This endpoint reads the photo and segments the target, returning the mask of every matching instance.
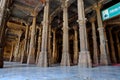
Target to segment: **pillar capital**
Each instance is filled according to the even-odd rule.
[[[94,11],[95,9],[96,11],[101,9],[102,8],[102,4],[100,3],[96,4],[93,6]]]
[[[52,31],[53,33],[56,32],[57,28],[53,28]]]
[[[78,26],[76,25],[72,27],[74,28],[73,29],[76,31],[78,30]]]
[[[83,20],[77,20],[78,23],[81,24],[81,25],[86,23],[87,18],[83,18]]]
[[[34,17],[35,17],[39,14],[35,11],[33,11],[32,13],[31,11],[31,16]]]
[[[89,17],[89,21],[92,23],[96,21],[96,17],[95,16],[90,18]]]
[[[112,27],[110,27],[109,30],[110,31],[114,28]]]
[[[64,8],[68,8],[68,1],[70,0],[62,0],[61,3],[62,3],[61,7]]]

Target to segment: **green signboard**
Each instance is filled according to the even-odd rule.
[[[103,21],[114,17],[120,15],[120,2],[102,11],[102,17]]]

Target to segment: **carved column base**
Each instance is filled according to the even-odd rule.
[[[12,61],[19,62],[20,61],[20,57],[14,57],[14,60]]]
[[[69,53],[65,52],[64,51],[62,55],[61,66],[70,66],[70,62]]]
[[[104,46],[106,45],[100,45],[101,52],[100,57],[100,65],[108,65],[108,58],[106,53],[104,49],[105,49]],[[103,52],[103,50],[104,50],[104,51]]]
[[[78,52],[73,53],[75,54],[74,57],[74,58],[73,62],[75,65],[78,64]]]
[[[27,61],[27,64],[35,64],[35,60],[34,49],[33,49],[31,53],[31,55],[30,53]]]
[[[38,59],[38,64],[36,64],[40,67],[47,67],[48,66],[47,59],[47,51],[43,51],[45,52],[40,52],[39,61]]]
[[[79,59],[78,66],[84,68],[90,67],[89,68],[93,65],[91,65],[91,61],[89,51],[83,51],[79,52]]]

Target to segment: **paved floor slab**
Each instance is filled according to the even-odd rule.
[[[76,66],[68,67],[55,67],[43,68],[37,67],[34,65],[29,65],[17,63],[12,62],[14,63],[5,62],[5,68],[1,69],[0,70],[0,80],[120,80],[120,67],[106,66],[98,67],[89,69],[83,68],[85,69],[81,68],[80,68]]]

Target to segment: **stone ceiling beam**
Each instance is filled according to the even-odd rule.
[[[23,5],[14,4],[14,5],[17,9],[26,11],[33,12],[35,10],[29,7],[21,6]]]
[[[60,5],[59,7],[55,9],[53,13],[52,12],[50,16],[52,19],[50,20],[53,20],[56,15],[60,12],[62,11],[62,9]],[[68,7],[74,2],[77,0],[69,0],[68,3]]]
[[[23,26],[12,22],[7,22],[8,29],[9,28],[17,30],[25,30],[26,28],[25,27],[27,26]]]

